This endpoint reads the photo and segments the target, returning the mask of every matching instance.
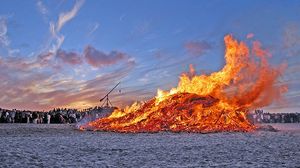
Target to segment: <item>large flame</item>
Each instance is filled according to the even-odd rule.
[[[148,132],[169,131],[178,132],[182,131],[191,132],[200,132],[204,133],[208,132],[227,131],[250,131],[255,129],[255,126],[250,123],[246,115],[250,110],[268,105],[281,96],[287,90],[286,86],[277,82],[277,78],[281,75],[285,67],[283,64],[277,67],[272,66],[267,62],[271,55],[269,52],[261,48],[261,44],[257,41],[253,42],[252,50],[243,42],[239,42],[230,35],[226,35],[224,39],[226,48],[225,55],[226,64],[220,71],[212,73],[209,75],[196,75],[194,68],[190,65],[190,72],[181,74],[178,86],[168,91],[158,90],[156,97],[145,103],[135,103],[123,110],[117,109],[108,117],[99,119],[81,127],[81,129],[86,129],[121,132]]]

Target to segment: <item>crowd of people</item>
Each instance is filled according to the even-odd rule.
[[[111,113],[114,109],[106,109],[101,107],[95,106],[97,107],[82,110],[80,111],[76,109],[65,109],[67,108],[62,109],[58,108],[51,110],[47,112],[18,110],[14,109],[13,110],[1,109],[0,107],[0,123],[23,123],[46,124],[55,123],[57,124],[76,123],[80,121],[84,118],[91,121],[97,118],[106,116]],[[300,123],[300,113],[266,113],[262,110],[255,110],[255,112],[249,116],[253,122],[258,123]]]
[[[300,113],[271,113],[265,112],[262,110],[255,110],[255,112],[250,116],[255,123],[300,123]]]
[[[49,112],[33,111],[18,110],[14,109],[12,110],[2,109],[0,107],[0,123],[25,123],[44,124],[48,124],[52,123],[61,124],[72,123],[76,123],[80,121],[87,115],[101,111],[102,107],[93,107],[95,108],[91,108],[80,111],[76,109],[62,109],[58,108],[48,111]]]

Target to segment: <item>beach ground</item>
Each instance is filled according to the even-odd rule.
[[[220,133],[206,134],[184,133],[170,133],[166,132],[151,134],[144,133],[140,134],[125,134],[106,132],[80,131],[76,129],[74,125],[63,124],[59,125],[55,124],[0,124],[0,167],[209,167],[299,167],[300,163],[300,125],[275,125],[275,127],[282,130],[278,132],[259,131],[248,133]]]

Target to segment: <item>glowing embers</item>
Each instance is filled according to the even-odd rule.
[[[249,131],[254,129],[254,126],[249,122],[245,116],[245,113],[236,109],[227,107],[228,105],[223,103],[216,99],[210,96],[204,97],[189,93],[178,93],[159,103],[159,105],[155,105],[155,99],[153,99],[141,106],[138,110],[130,112],[120,117],[112,118],[114,117],[100,119],[90,123],[83,127],[87,129],[107,131],[126,132],[156,132],[160,131],[185,132],[200,132],[202,133],[224,131]],[[118,111],[113,112],[117,113]]]

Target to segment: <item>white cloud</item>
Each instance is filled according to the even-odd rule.
[[[84,2],[84,0],[79,0],[77,1],[76,1],[72,9],[71,10],[64,13],[60,13],[60,14],[57,21],[50,21],[49,23],[49,27],[50,37],[48,42],[43,46],[41,51],[35,52],[35,55],[38,57],[34,60],[32,60],[29,64],[31,69],[32,68],[39,68],[50,65],[51,67],[56,69],[59,68],[59,67],[53,59],[57,52],[61,47],[65,39],[64,35],[60,33],[61,28],[69,21],[76,16],[77,13]],[[43,3],[38,1],[37,4],[38,6],[43,7]],[[41,12],[44,13],[46,12],[47,8],[44,9],[42,8]]]
[[[7,52],[9,56],[13,55],[17,53],[19,53],[19,49],[15,49],[10,47],[11,42],[7,34],[8,30],[7,23],[7,17],[5,16],[0,16],[0,47],[3,47]]]
[[[8,47],[10,43],[10,42],[7,35],[7,26],[6,19],[5,19],[1,17],[0,18],[0,46]]]
[[[38,10],[41,14],[46,15],[48,12],[48,10],[42,1],[43,0],[38,0],[36,4]]]
[[[50,52],[55,53],[60,48],[63,43],[65,38],[64,36],[60,34],[60,31],[65,24],[69,21],[74,18],[83,4],[84,2],[84,0],[78,0],[70,11],[61,13],[59,16],[57,23],[51,22],[50,23],[50,32],[52,37],[55,41],[51,48],[50,47]]]
[[[96,22],[93,26],[88,33],[88,36],[92,35],[99,27],[100,24]]]
[[[61,13],[59,16],[59,17],[56,27],[56,31],[60,31],[64,24],[66,23],[76,16],[76,15],[83,4],[84,2],[84,0],[77,0],[75,4],[71,11],[69,11],[65,13]]]
[[[59,34],[60,33],[56,31],[55,24],[52,22],[50,22],[50,31],[52,38],[54,38],[56,40],[54,44],[52,44],[52,49],[51,47],[50,52],[55,53],[56,53],[56,51],[60,48],[64,41],[65,36],[64,38],[64,36]]]

